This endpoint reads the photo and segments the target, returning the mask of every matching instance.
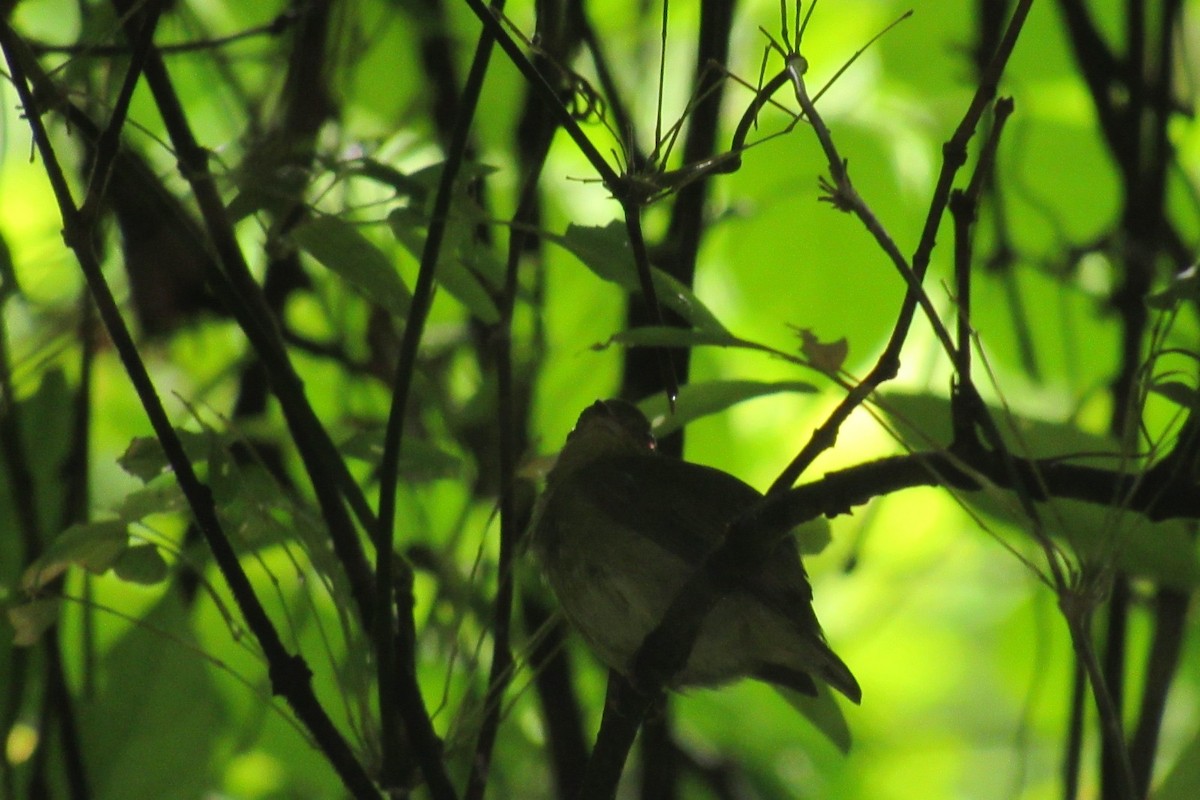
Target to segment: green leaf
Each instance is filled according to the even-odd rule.
[[[630,293],[640,291],[640,284],[624,225],[616,220],[603,227],[593,227],[571,224],[563,236],[543,231],[542,237],[557,244],[573,254],[592,272],[602,279],[617,284]],[[707,332],[729,335],[727,330],[710,310],[685,286],[674,278],[656,269],[652,269],[652,277],[659,302],[679,315],[693,327]]]
[[[1068,422],[1034,418],[1016,415],[1008,410],[989,405],[988,410],[1000,427],[1004,440],[1014,453],[1032,457],[1064,456],[1075,452],[1091,454],[1089,459],[1081,459],[1081,463],[1091,462],[1111,466],[1112,457],[1096,459],[1095,454],[1116,454],[1120,447],[1112,438],[1087,432]],[[915,450],[928,450],[932,447],[948,445],[952,439],[950,403],[948,398],[928,393],[912,394],[888,391],[879,401],[880,407],[897,425],[901,438]]]
[[[128,547],[119,555],[113,566],[114,574],[122,580],[145,585],[151,585],[164,581],[169,573],[168,566],[155,545],[147,543]]]
[[[699,346],[744,347],[756,348],[724,331],[700,330],[669,326],[645,326],[629,329],[615,334],[605,342],[593,345],[593,350],[603,350],[614,344],[631,347],[695,347]]]
[[[461,476],[464,468],[462,459],[423,440],[405,437],[399,463],[400,473],[407,481],[424,482]],[[358,432],[339,445],[339,450],[349,457],[376,465],[382,457],[384,430],[380,428]]]
[[[128,522],[135,522],[153,514],[186,512],[189,508],[186,499],[178,483],[173,476],[165,475],[159,480],[151,482],[143,488],[127,494],[115,512],[120,518]]]
[[[371,301],[378,304],[397,318],[407,317],[412,296],[403,282],[392,260],[370,241],[354,226],[334,216],[321,216],[306,221],[291,231],[291,239],[324,266],[354,285]]]
[[[832,532],[829,520],[824,517],[819,517],[802,524],[793,531],[793,535],[796,539],[797,545],[802,556],[811,556],[821,553],[832,542]]]
[[[146,483],[168,471],[170,467],[164,450],[156,437],[135,437],[126,450],[117,460],[119,465],[129,474]],[[194,464],[205,459],[209,453],[211,433],[192,431],[176,428],[175,433],[180,440],[186,454]]]
[[[463,163],[457,175],[437,267],[436,280],[476,318],[488,324],[495,324],[501,318],[488,283],[497,288],[502,281],[503,267],[495,259],[491,249],[479,241],[476,232],[480,226],[489,224],[491,220],[470,191],[470,187],[480,179],[496,171],[494,167],[476,162]],[[397,239],[415,259],[420,260],[424,250],[432,204],[444,170],[444,163],[438,163],[412,173],[402,185],[403,193],[413,198],[410,204],[393,209],[388,216],[388,223]]]
[[[471,225],[486,224],[490,221],[487,214],[479,205],[470,192],[470,187],[498,171],[495,166],[473,161],[465,161],[460,164],[456,176],[452,202],[452,216],[464,219]],[[424,187],[423,197],[426,206],[420,210],[426,218],[430,214],[437,190],[441,182],[446,162],[438,162],[411,173],[409,187]],[[419,191],[409,188],[408,192],[415,197],[422,197]]]
[[[1163,381],[1155,383],[1150,386],[1150,391],[1166,398],[1172,402],[1184,408],[1195,411],[1200,408],[1200,395],[1195,388],[1178,381]]]
[[[463,304],[474,317],[489,325],[498,323],[500,318],[499,311],[489,291],[473,270],[469,269],[460,257],[440,260],[438,268],[438,282],[456,299]]]
[[[766,382],[745,380],[716,380],[704,382],[694,382],[681,387],[676,401],[674,413],[670,412],[666,398],[659,394],[642,401],[638,406],[652,423],[655,435],[661,437],[671,434],[695,420],[721,412],[742,401],[786,392],[803,393],[814,393],[818,391],[817,387],[801,381]]]
[[[167,459],[163,450],[157,439],[153,437],[137,437],[131,441],[123,454],[117,459],[117,463],[129,474],[141,480],[145,483],[164,472],[168,467]]]
[[[478,253],[469,234],[464,236],[464,225],[451,223],[447,227],[439,258],[436,275],[438,283],[467,308],[471,314],[487,324],[493,324],[499,321],[499,311],[485,285],[474,272],[465,265],[463,258],[470,258],[473,262],[486,263],[486,258]],[[426,219],[413,208],[402,207],[393,210],[388,216],[388,223],[396,238],[415,259],[420,260],[425,245],[426,231]]]
[[[424,204],[430,189],[425,182],[414,176],[409,175],[390,165],[366,156],[358,161],[348,170],[348,174],[359,175],[391,187],[398,197],[408,198],[414,205],[420,206]]]
[[[27,591],[35,591],[47,585],[73,564],[98,574],[108,570],[128,546],[127,522],[120,520],[104,520],[95,522],[72,525],[57,536],[42,555],[27,568],[22,579],[22,587]]]

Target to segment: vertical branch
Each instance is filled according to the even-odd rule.
[[[954,388],[952,392],[951,409],[954,444],[963,445],[976,442],[974,425],[979,422],[990,428],[989,422],[982,418],[985,413],[971,374],[971,349],[974,341],[971,323],[971,280],[974,257],[973,230],[984,187],[993,182],[995,160],[999,142],[1004,126],[1014,109],[1012,98],[1002,97],[993,106],[992,123],[971,179],[966,190],[952,192],[949,205],[954,221],[954,256],[955,296],[957,312]]]
[[[641,222],[642,202],[637,198],[629,196],[617,197],[620,201],[641,291],[641,301],[644,305],[652,325],[665,326],[662,308],[658,302],[652,275],[652,267],[648,253]],[[666,392],[669,405],[673,408],[678,392],[678,379],[670,347],[656,347],[652,349],[657,363],[659,380],[658,388]]]
[[[682,160],[684,164],[700,164],[715,155],[725,83],[723,76],[707,68],[712,64],[727,64],[733,16],[738,5],[734,0],[702,0],[700,7],[700,27],[695,54],[692,96],[698,98],[689,116]],[[705,228],[705,207],[710,196],[708,175],[704,175],[681,188],[673,204],[664,243],[655,251],[660,255],[658,266],[688,288],[693,285],[699,249]],[[648,349],[630,348],[625,351],[621,392],[623,396],[639,398],[649,395],[658,389],[647,379],[654,374],[649,359],[655,354]],[[629,304],[629,323],[631,327],[658,323],[642,298],[632,297]],[[686,347],[668,350],[670,362],[676,370],[676,380],[686,384],[689,376],[690,352]],[[667,437],[659,443],[660,450],[668,455],[682,456],[682,434]],[[666,322],[673,326],[681,323],[673,314],[665,312]]]
[[[641,723],[650,709],[662,701],[665,693],[660,684],[657,688],[647,691],[640,690],[626,678],[611,669],[608,676],[608,688],[599,732],[585,771],[578,800],[613,800],[628,754]]]
[[[1187,616],[1190,595],[1174,587],[1164,586],[1159,588],[1154,605],[1154,629],[1146,670],[1146,674],[1136,727],[1129,748],[1136,798],[1148,797],[1161,727],[1170,686],[1179,666],[1187,630]]]
[[[1118,707],[1106,682],[1105,674],[1095,653],[1089,624],[1090,614],[1084,606],[1074,607],[1065,597],[1063,610],[1077,654],[1088,675],[1099,714],[1103,739],[1107,746],[1106,751],[1112,754],[1112,762],[1105,761],[1111,771],[1110,782],[1106,781],[1104,789],[1120,800],[1136,800],[1136,794],[1128,751],[1125,747],[1123,728]]]
[[[1105,139],[1121,176],[1123,194],[1119,241],[1123,242],[1121,280],[1109,300],[1121,321],[1120,360],[1111,385],[1113,408],[1110,430],[1128,451],[1134,450],[1140,404],[1139,387],[1148,318],[1145,300],[1155,277],[1157,260],[1172,251],[1170,222],[1166,212],[1166,175],[1175,160],[1167,129],[1173,110],[1172,74],[1175,38],[1182,3],[1177,0],[1163,0],[1154,15],[1160,24],[1155,31],[1147,23],[1147,3],[1131,0],[1125,4],[1126,53],[1119,57],[1105,41],[1082,0],[1058,0],[1079,68],[1090,90]],[[1119,716],[1123,703],[1130,589],[1127,575],[1117,574],[1111,594],[1104,657],[1106,682]],[[1166,685],[1151,687],[1148,681],[1137,727],[1139,747],[1153,749],[1158,736],[1150,730],[1158,726],[1171,674],[1156,673],[1149,679],[1166,681]],[[1106,737],[1101,759],[1103,797],[1111,798],[1126,790],[1123,770],[1130,758],[1122,735],[1119,743]],[[1194,461],[1193,411],[1175,447],[1148,475],[1165,476]],[[1130,792],[1148,784],[1154,753],[1140,750]],[[1156,608],[1156,628],[1175,624],[1163,614],[1170,604]],[[1128,93],[1118,102],[1110,88],[1120,86]],[[1176,272],[1186,265],[1181,262],[1174,264]]]
[[[556,786],[556,797],[567,800],[578,794],[589,755],[584,735],[584,720],[578,694],[572,682],[572,671],[566,643],[569,632],[561,614],[554,614],[536,597],[524,594],[521,603],[525,630],[531,634],[533,643],[529,656],[529,664],[547,728],[546,740],[550,758],[550,767]]]
[[[456,178],[462,163],[474,115],[477,108],[495,39],[491,28],[485,25],[478,41],[470,70],[462,94],[454,130],[435,198],[398,360],[380,467],[380,503],[376,533],[376,617],[373,634],[379,661],[378,676],[386,776],[397,776],[396,751],[388,752],[400,742],[400,735],[387,712],[402,696],[396,684],[395,634],[391,611],[391,596],[396,494],[405,414],[416,367],[418,349],[432,302],[437,266],[448,221]],[[422,703],[420,708],[410,708],[404,716],[410,735],[415,735],[414,726],[422,728],[417,736],[422,769],[436,797],[454,797],[454,791],[444,770],[428,717]],[[402,695],[419,700],[419,691],[414,693],[415,676],[404,675],[405,683],[413,682]],[[496,1],[491,9],[500,10],[504,3]],[[492,11],[487,9],[483,14],[494,22]],[[413,625],[411,618],[401,622],[406,628]]]
[[[1099,708],[1102,723],[1101,760],[1102,797],[1106,800],[1130,800],[1134,797],[1132,769],[1126,745],[1122,712],[1124,705],[1128,622],[1131,606],[1131,589],[1128,575],[1118,574],[1113,577],[1107,608],[1104,648],[1100,669],[1088,671],[1099,706],[1099,694],[1107,694],[1103,704],[1111,707],[1110,717],[1106,718],[1104,708]],[[1092,648],[1090,627],[1080,627],[1080,634],[1088,637],[1088,647]]]
[[[498,402],[500,497],[500,524],[501,528],[497,593],[494,604],[493,653],[485,702],[485,717],[477,743],[465,794],[466,800],[480,800],[484,795],[495,740],[499,727],[504,695],[512,677],[513,661],[510,643],[511,623],[514,594],[513,561],[526,517],[517,506],[516,464],[518,455],[517,432],[517,413],[513,380],[512,323],[518,285],[518,270],[525,245],[525,231],[530,227],[538,209],[537,196],[539,182],[553,136],[555,126],[547,121],[536,133],[540,139],[532,144],[530,169],[525,178],[510,231],[504,283],[499,301],[500,320],[494,330],[495,364],[498,382]]]
[[[1082,759],[1087,676],[1081,661],[1077,656],[1074,660],[1071,682],[1071,697],[1069,717],[1066,734],[1066,746],[1063,756],[1063,800],[1077,800]]]

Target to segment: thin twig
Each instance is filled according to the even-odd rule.
[[[940,224],[955,176],[966,160],[966,148],[984,112],[995,96],[999,80],[1032,5],[1032,0],[1020,0],[1010,20],[1001,44],[984,73],[968,108],[954,133],[943,147],[943,164],[932,196],[921,236],[910,263],[910,274],[919,285],[925,277]],[[774,481],[767,494],[781,491],[792,485],[819,454],[833,445],[841,426],[854,410],[881,384],[895,377],[899,370],[899,358],[923,293],[910,287],[902,303],[891,337],[864,381],[844,398],[823,424],[814,431],[808,443]],[[830,165],[831,171],[845,167],[835,159]]]

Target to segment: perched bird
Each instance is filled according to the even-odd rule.
[[[596,402],[582,413],[548,478],[531,523],[531,545],[566,616],[606,665],[627,675],[643,638],[660,622],[673,597],[687,579],[722,542],[730,522],[763,497],[757,490],[723,471],[658,455],[648,419],[634,406],[619,399]],[[858,704],[862,692],[850,671],[826,643],[811,604],[812,592],[793,537],[785,537],[757,574],[721,597],[705,619],[685,667],[672,680],[672,687],[715,686],[748,676],[807,695],[816,695],[815,676]]]

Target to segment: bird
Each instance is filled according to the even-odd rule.
[[[724,541],[730,524],[763,497],[756,489],[724,471],[658,454],[649,421],[635,405],[619,399],[598,400],[582,412],[547,478],[530,523],[530,546],[566,617],[604,664],[626,676],[631,675],[634,658],[646,635],[659,624],[676,593]],[[724,592],[703,621],[687,662],[669,682],[670,688],[715,687],[748,677],[805,695],[817,696],[815,677],[858,705],[862,691],[850,670],[827,644],[812,606],[812,591],[794,538],[786,535],[756,573]]]

